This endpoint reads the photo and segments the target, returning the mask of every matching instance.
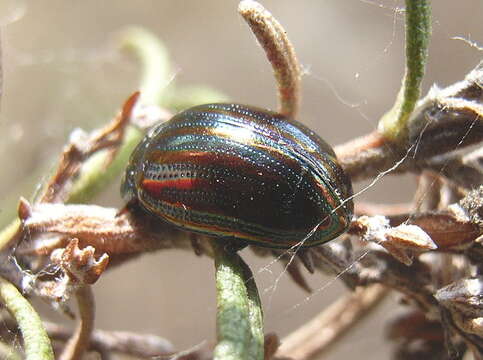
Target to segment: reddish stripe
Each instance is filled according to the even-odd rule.
[[[162,181],[146,179],[143,180],[141,185],[143,189],[155,196],[160,194],[163,190],[167,188],[181,190],[189,190],[195,188],[200,187],[204,181],[200,179],[192,178],[177,178],[179,179],[164,180]]]

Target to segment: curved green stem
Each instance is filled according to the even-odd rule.
[[[218,360],[234,359],[232,360],[251,359],[263,360],[263,326],[261,305],[251,272],[248,267],[238,255],[232,251],[226,250],[224,244],[220,241],[214,241],[214,250],[216,274],[217,300],[217,331],[218,343],[214,351],[214,359]]]
[[[0,297],[2,302],[15,319],[20,329],[23,336],[26,356],[26,360],[54,360],[54,356],[51,344],[40,318],[28,301],[22,295],[14,285],[0,277]]]
[[[150,105],[154,104],[159,105],[162,99],[163,91],[169,83],[170,79],[170,65],[168,52],[161,41],[152,33],[140,27],[128,27],[122,34],[120,41],[121,48],[133,52],[140,61],[142,70],[141,81],[141,87],[140,89],[143,103]]]
[[[429,41],[431,32],[431,16],[429,0],[406,0],[406,70],[402,85],[395,103],[390,111],[385,114],[381,119],[379,123],[379,129],[384,136],[392,140],[400,142],[406,141],[408,137],[409,123],[410,117],[421,94],[421,84],[424,74],[427,57]]]
[[[170,65],[168,53],[162,42],[152,33],[139,27],[129,27],[123,33],[120,40],[121,48],[132,51],[139,58],[142,71],[140,85],[143,104],[160,104],[165,89],[170,79]],[[109,167],[105,168],[106,152],[101,152],[89,160],[83,167],[81,175],[74,186],[68,202],[77,203],[82,203],[86,202],[103,189],[123,171],[128,161],[132,151],[144,134],[137,128],[130,126],[126,131],[123,142],[116,157]]]

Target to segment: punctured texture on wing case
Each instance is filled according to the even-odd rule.
[[[195,107],[178,114],[169,121],[152,129],[133,153],[122,187],[123,196],[128,200],[135,197],[146,210],[170,223],[187,230],[225,238],[234,238],[267,247],[286,248],[299,245],[303,247],[314,246],[333,239],[346,230],[352,218],[353,210],[351,182],[339,165],[331,147],[316,134],[300,123],[276,113],[249,106],[234,104],[209,104]]]

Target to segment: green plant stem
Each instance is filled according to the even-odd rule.
[[[219,360],[234,359],[232,360],[252,359],[263,360],[263,326],[261,305],[251,272],[241,258],[235,252],[226,250],[222,241],[214,241],[214,249],[216,276],[217,300],[217,332],[218,342],[214,352],[214,359]]]
[[[162,100],[164,89],[169,85],[171,73],[168,51],[160,40],[152,33],[140,27],[129,27],[123,31],[120,40],[120,44],[121,48],[132,52],[137,57],[140,62],[142,71],[141,80],[141,85],[140,89],[143,103],[151,105],[155,104],[159,105]]]
[[[149,105],[158,105],[162,107],[166,107],[171,110],[180,111],[195,105],[211,102],[222,102],[227,100],[226,96],[215,90],[209,87],[199,85],[181,88],[178,88],[173,84],[174,74],[172,74],[167,50],[163,44],[156,35],[140,27],[130,27],[121,33],[120,42],[121,48],[131,52],[136,56],[140,63],[142,69],[140,90],[141,92],[141,103]]]
[[[406,0],[406,69],[401,88],[394,105],[381,119],[379,123],[379,129],[384,136],[390,139],[401,143],[407,140],[408,136],[409,124],[410,117],[421,94],[421,84],[424,74],[427,57],[429,41],[431,32],[431,14],[429,0]]]
[[[16,320],[21,331],[24,341],[25,352],[27,360],[53,360],[54,356],[51,344],[40,318],[28,301],[22,295],[15,286],[4,279],[0,277],[0,296],[3,304]]]

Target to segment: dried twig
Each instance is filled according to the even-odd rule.
[[[433,87],[425,98],[419,101],[409,125],[409,144],[401,146],[398,142],[390,140],[376,131],[336,147],[335,150],[344,169],[351,177],[354,182],[370,178],[376,178],[387,172],[394,175],[406,172],[420,173],[423,169],[430,169],[436,172],[446,174],[450,178],[456,175],[443,170],[448,162],[440,159],[442,155],[473,145],[483,143],[483,65],[479,64],[464,80],[443,89]],[[470,99],[461,98],[462,94],[471,94]],[[462,177],[461,173],[455,177]]]
[[[276,357],[289,358],[296,360],[305,360],[312,359],[326,351],[342,337],[347,335],[349,329],[353,327],[370,314],[373,309],[384,299],[388,292],[388,289],[380,285],[373,285],[366,288],[358,288],[352,293],[348,294],[334,303],[313,319],[289,335],[281,341],[281,345],[276,353]]]
[[[92,332],[89,349],[110,352],[116,352],[144,358],[162,355],[169,355],[175,353],[173,345],[168,341],[158,336],[149,334],[138,334],[130,332],[120,331],[106,331],[97,329]],[[57,340],[66,341],[72,337],[72,331],[55,323],[45,322],[44,324],[50,338]]]
[[[80,320],[77,329],[65,346],[59,360],[80,360],[88,348],[92,332],[94,328],[95,310],[95,306],[93,294],[90,285],[80,285],[76,290],[75,296],[76,296],[79,309]]]
[[[91,156],[98,151],[104,149],[109,149],[109,155],[106,160],[105,167],[114,159],[124,134],[125,128],[129,121],[132,110],[140,94],[136,93],[126,101],[120,114],[108,125],[87,139],[78,138],[73,140],[64,150],[56,172],[47,184],[42,195],[39,197],[39,202],[49,203],[58,202],[66,202],[69,190],[66,186],[68,181],[75,177],[84,162]]]

